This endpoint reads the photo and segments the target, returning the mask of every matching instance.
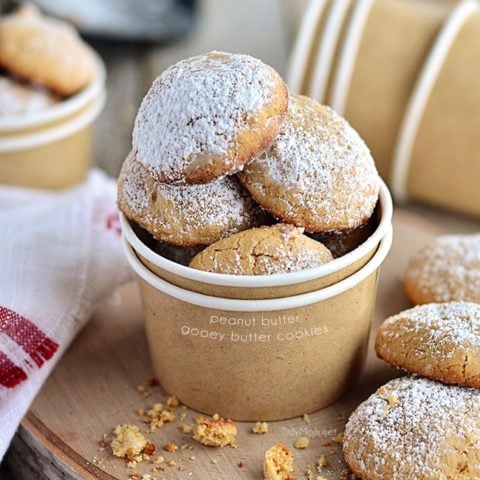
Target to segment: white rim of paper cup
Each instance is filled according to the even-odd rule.
[[[358,55],[360,45],[369,16],[375,0],[357,0],[354,10],[350,19],[344,43],[341,49],[337,68],[334,77],[330,102],[330,106],[340,115],[344,114],[346,103],[350,88],[351,81]]]
[[[384,182],[380,180],[379,202],[381,209],[381,219],[375,231],[365,242],[349,253],[320,266],[302,271],[281,274],[252,276],[248,275],[231,275],[208,272],[191,268],[167,259],[156,253],[142,242],[134,232],[129,222],[123,214],[120,215],[122,234],[133,248],[139,255],[158,267],[180,277],[208,284],[237,287],[251,288],[283,286],[296,284],[324,277],[339,271],[356,262],[375,249],[388,232],[391,227],[393,211],[392,199],[389,191]]]
[[[408,197],[407,188],[408,173],[417,135],[423,119],[425,110],[445,61],[460,32],[473,13],[479,11],[479,4],[474,0],[463,0],[454,8],[441,29],[417,79],[410,98],[407,104],[393,152],[391,183],[394,196],[400,201],[406,201]]]
[[[346,18],[350,4],[350,0],[337,0],[331,2],[330,10],[328,14],[328,18],[319,44],[316,58],[314,62],[311,84],[309,90],[309,95],[321,103],[325,103],[325,96],[337,46],[340,39],[341,30]]]
[[[23,135],[17,135],[10,138],[0,138],[0,152],[15,152],[34,148],[53,143],[74,134],[94,122],[103,109],[106,101],[106,93],[102,92],[99,98],[87,109],[79,115],[74,117],[68,121],[54,126],[48,129]]]
[[[297,94],[301,93],[302,82],[304,81],[305,74],[316,30],[319,22],[324,12],[327,0],[310,0],[302,19],[299,31],[290,60],[287,75],[287,83],[291,92]]]
[[[391,247],[392,241],[392,226],[390,225],[376,252],[366,265],[350,276],[335,284],[316,291],[289,297],[261,300],[244,300],[214,297],[187,290],[172,284],[158,277],[143,265],[126,239],[123,237],[123,244],[127,259],[134,270],[140,277],[154,288],[170,296],[187,303],[206,308],[223,311],[248,312],[259,312],[285,310],[302,307],[321,302],[346,292],[356,286],[376,271],[384,261]]]
[[[0,119],[0,132],[12,132],[30,128],[58,121],[73,114],[80,109],[87,105],[105,89],[106,73],[105,65],[99,55],[93,49],[89,49],[94,59],[95,70],[92,82],[78,93],[42,111],[34,112],[27,115],[12,115]]]

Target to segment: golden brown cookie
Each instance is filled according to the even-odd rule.
[[[157,78],[142,102],[135,123],[133,134],[133,146],[139,153],[139,160],[159,181],[172,184],[188,184],[205,183],[218,177],[235,173],[269,146],[277,135],[288,106],[288,90],[283,80],[276,71],[259,60],[247,55],[218,52],[212,52],[184,60],[170,67]]]
[[[196,255],[190,263],[190,267],[211,272],[238,275],[268,275],[298,271],[318,266],[332,260],[332,255],[324,245],[302,234],[303,230],[288,224],[279,224],[274,226],[250,229],[231,236],[217,242]]]
[[[437,304],[427,304],[415,307],[388,318],[381,326],[377,334],[375,347],[378,356],[391,365],[422,376],[448,383],[460,384],[472,387],[480,388],[480,305],[466,302],[452,302]]]
[[[446,385],[426,379],[415,377],[405,377],[390,381],[359,406],[351,416],[346,426],[343,448],[346,461],[355,474],[365,480],[472,480],[480,478],[480,394],[478,390]]]
[[[284,444],[276,444],[265,452],[263,471],[265,480],[295,480],[291,475],[294,471],[294,458],[292,452]]]
[[[27,115],[44,110],[58,103],[60,99],[54,95],[42,88],[30,85],[5,76],[0,75],[0,117],[22,115]]]
[[[434,241],[419,251],[410,261],[404,277],[404,288],[407,298],[414,304],[419,304],[435,302],[462,301],[468,301],[480,303],[480,233],[470,235],[446,235],[437,237]]]
[[[231,234],[263,223],[263,212],[233,176],[219,179],[207,184],[187,186],[173,186],[157,182],[131,153],[124,163],[118,180],[118,206],[125,216],[139,225],[160,241],[184,247],[195,247],[201,245],[208,245]]]
[[[81,90],[92,80],[94,69],[94,61],[90,50],[82,41],[74,29],[62,22],[41,15],[37,9],[29,5],[21,8],[17,12],[0,17],[0,66],[9,72],[27,81],[43,85],[63,96],[69,96]]]
[[[371,216],[377,201],[379,190],[379,177],[369,150],[363,141],[348,123],[329,108],[303,96],[295,96],[290,99],[288,114],[278,136],[272,145],[265,153],[245,167],[239,176],[243,184],[263,207],[279,220],[304,228],[309,232],[330,232],[354,229],[365,223]]]

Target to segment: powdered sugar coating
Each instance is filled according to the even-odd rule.
[[[247,55],[218,52],[213,52],[181,61],[170,67],[157,78],[142,102],[135,123],[133,134],[133,147],[139,152],[139,161],[145,166],[161,181],[167,183],[202,183],[215,177],[236,172],[255,155],[260,153],[270,144],[277,132],[287,106],[287,91],[283,81],[273,69],[257,59]]]
[[[388,318],[381,326],[377,334],[376,349],[378,356],[391,364],[417,374],[449,383],[456,383],[480,388],[480,305],[466,302],[452,302],[437,304],[427,304],[415,307]]]
[[[480,391],[456,386],[449,386],[426,379],[414,377],[405,377],[390,381],[359,406],[351,416],[345,428],[344,451],[346,460],[356,475],[368,480],[471,480],[480,478]]]
[[[303,229],[283,224],[246,230],[219,241],[196,255],[189,265],[193,268],[218,273],[237,275],[269,275],[299,271],[319,266],[333,259],[328,249],[320,243],[302,234]]]
[[[159,240],[176,245],[190,247],[210,244],[233,233],[261,224],[266,219],[261,209],[243,189],[235,177],[228,177],[205,184],[186,186],[173,186],[157,182],[131,154],[125,162],[119,177],[118,192],[119,207],[128,218],[136,222]]]
[[[44,110],[58,103],[59,99],[41,87],[30,86],[16,81],[8,77],[0,76],[0,116],[25,115]]]
[[[438,237],[431,243],[421,250],[411,259],[406,271],[404,282],[406,293],[410,300],[414,303],[443,302],[454,301],[468,301],[480,303],[480,233],[470,235],[446,235]]]
[[[297,96],[290,99],[288,114],[279,134],[272,145],[264,154],[248,165],[239,176],[242,182],[262,206],[279,219],[305,228],[308,232],[346,230],[355,228],[365,223],[372,214],[378,198],[379,186],[379,177],[368,148],[352,127],[332,110],[306,97]]]

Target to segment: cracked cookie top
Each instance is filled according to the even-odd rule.
[[[480,391],[473,389],[446,385],[426,379],[415,377],[405,377],[390,381],[359,406],[351,416],[346,426],[343,446],[345,458],[355,475],[367,480],[424,480],[428,479],[449,480],[472,480],[480,478]]]
[[[293,272],[315,267],[332,260],[332,256],[330,252],[325,246],[303,234],[303,229],[285,224],[279,224],[269,227],[255,228],[238,233],[215,243],[196,255],[190,263],[190,267],[211,272],[236,275],[267,275]]]
[[[401,368],[413,373],[448,383],[460,384],[480,388],[480,305],[466,302],[452,302],[439,304],[426,304],[412,308],[389,318],[381,326],[377,334],[375,347],[378,356],[393,366]]]
[[[235,177],[227,177],[205,184],[186,186],[174,186],[156,182],[132,152],[124,162],[118,181],[118,206],[127,218],[134,221],[158,240],[179,246],[192,247],[211,244],[229,235],[266,222],[266,215],[242,187]]]
[[[444,235],[437,238],[418,252],[410,261],[404,277],[404,289],[409,300],[415,304],[420,304],[432,302],[467,301],[480,303],[480,234],[473,234],[469,235]]]
[[[139,152],[139,160],[158,181],[171,184],[190,184],[205,183],[220,176],[229,175],[241,170],[243,166],[265,150],[275,138],[284,119],[288,105],[288,90],[280,75],[271,67],[248,55],[219,52],[211,52],[181,61],[165,70],[154,82],[140,106],[133,131],[133,148]]]
[[[365,223],[371,216],[378,199],[379,187],[379,177],[368,147],[352,127],[331,109],[307,97],[295,96],[290,98],[287,116],[278,136],[267,151],[245,167],[238,177],[260,205],[281,221],[304,227],[307,232],[330,232],[351,230]]]

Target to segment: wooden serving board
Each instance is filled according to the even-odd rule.
[[[137,386],[146,384],[153,375],[149,362],[139,297],[135,284],[131,283],[120,289],[115,296],[101,305],[89,324],[76,339],[49,379],[24,420],[14,441],[8,460],[11,469],[21,479],[128,479],[131,472],[123,460],[113,457],[109,448],[102,450],[98,443],[104,433],[110,433],[118,423],[135,423],[145,432],[147,428],[141,421],[135,411],[166,399],[160,387],[148,387],[148,397],[138,392]],[[238,448],[217,449],[202,446],[177,429],[178,421],[146,436],[157,446],[160,454],[176,463],[173,467],[165,466],[165,472],[152,473],[152,463],[144,462],[135,469],[141,474],[150,473],[155,480],[200,479],[260,479],[263,451],[279,441],[291,447],[299,436],[311,436],[310,447],[304,450],[294,450],[297,467],[296,477],[302,478],[308,465],[314,465],[319,455],[325,455],[329,465],[321,474],[328,479],[337,479],[344,466],[340,445],[330,439],[343,431],[346,419],[351,411],[380,385],[398,373],[377,360],[370,345],[367,365],[363,376],[346,397],[326,409],[311,415],[309,424],[300,418],[270,424],[270,432],[264,435],[251,434],[252,423],[239,423]],[[375,326],[386,317],[409,306],[402,293],[401,280],[407,260],[416,250],[440,232],[439,228],[417,216],[402,210],[396,210],[394,221],[394,244],[381,272],[375,320]],[[188,448],[171,453],[161,451],[161,447],[168,442],[192,445]],[[186,409],[187,417],[183,422],[192,423],[196,413]]]

